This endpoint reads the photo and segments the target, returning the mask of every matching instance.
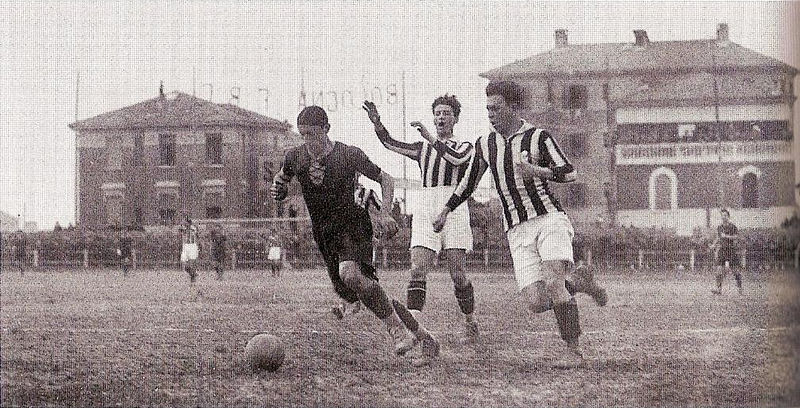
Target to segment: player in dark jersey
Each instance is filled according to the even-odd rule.
[[[742,276],[739,268],[740,264],[736,242],[739,239],[737,227],[730,220],[730,212],[726,209],[721,209],[722,222],[717,229],[718,236],[713,245],[717,252],[717,261],[716,288],[711,292],[720,295],[723,281],[729,270],[732,270],[736,281],[736,284],[740,294],[742,293]]]
[[[372,242],[374,227],[377,236],[392,235],[397,232],[397,225],[391,217],[388,206],[383,207],[379,222],[373,225],[367,209],[356,205],[354,197],[357,172],[381,184],[384,203],[391,203],[393,199],[393,179],[367,158],[363,151],[355,147],[331,141],[328,136],[330,128],[326,112],[318,106],[309,106],[302,110],[297,118],[298,131],[305,138],[305,143],[288,151],[281,169],[276,175],[270,190],[276,200],[284,200],[288,193],[287,185],[292,178],[298,178],[311,220],[313,235],[325,262],[335,291],[339,296],[351,303],[359,300],[385,323],[393,341],[396,355],[405,355],[410,349],[404,340],[408,328],[422,343],[423,356],[430,357],[439,354],[439,344],[427,330],[417,322],[404,305],[395,300],[390,300],[383,288],[379,284],[372,262],[373,247]]]
[[[219,224],[213,224],[213,226],[209,236],[211,243],[211,256],[218,280],[222,280],[224,271],[224,266],[226,255],[226,244],[227,238],[222,230],[222,226]]]

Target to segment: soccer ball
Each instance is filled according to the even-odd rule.
[[[256,335],[249,340],[245,348],[245,358],[248,364],[253,371],[259,371],[266,370],[272,372],[278,369],[282,364],[284,360],[285,354],[282,343],[279,338],[273,335],[261,333]]]

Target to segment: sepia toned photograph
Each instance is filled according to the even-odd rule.
[[[0,407],[794,407],[800,404],[800,111],[795,104],[800,86],[800,1],[263,1],[15,1],[0,2]]]

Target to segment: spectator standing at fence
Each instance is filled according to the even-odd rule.
[[[223,276],[226,257],[226,244],[227,238],[220,224],[214,224],[209,236],[211,243],[211,255],[217,277],[218,280],[222,280]]]
[[[128,232],[123,229],[120,233],[118,240],[117,250],[117,254],[119,258],[120,265],[122,270],[123,276],[128,276],[129,267],[131,266],[132,262],[132,240]]]
[[[454,138],[453,129],[459,118],[461,105],[455,96],[445,95],[435,99],[431,106],[437,135],[432,135],[420,121],[410,122],[420,133],[424,140],[413,143],[407,143],[393,139],[381,121],[375,103],[365,101],[363,106],[381,143],[389,150],[405,156],[417,162],[421,172],[422,190],[421,203],[413,212],[410,248],[411,264],[410,281],[407,287],[407,305],[414,316],[420,319],[426,298],[427,273],[434,265],[435,258],[439,252],[447,259],[448,268],[454,287],[454,295],[464,317],[465,331],[462,343],[475,343],[479,334],[478,326],[473,317],[474,307],[474,291],[472,283],[465,273],[466,251],[471,250],[474,244],[467,205],[454,212],[441,231],[433,231],[433,223],[439,209],[443,207],[466,172],[467,165],[473,153],[473,144]]]
[[[518,116],[523,100],[523,89],[512,81],[493,81],[486,88],[488,117],[495,130],[486,137],[481,136],[475,143],[475,152],[464,177],[447,202],[434,223],[434,231],[440,231],[444,227],[449,213],[469,198],[486,170],[490,169],[502,207],[503,221],[509,243],[517,284],[531,311],[539,314],[553,309],[562,339],[566,342],[567,349],[554,365],[561,367],[572,367],[582,364],[583,357],[579,342],[581,331],[574,293],[580,291],[590,294],[598,304],[603,305],[607,302],[605,291],[595,283],[590,268],[578,269],[572,281],[568,280],[568,269],[573,266],[573,229],[569,219],[557,199],[548,188],[548,181],[564,183],[574,181],[575,171],[550,134],[542,129],[538,129]]]
[[[721,294],[723,280],[728,272],[732,270],[739,293],[743,292],[741,271],[739,267],[741,265],[737,249],[738,239],[739,241],[738,229],[735,224],[730,221],[730,214],[728,210],[724,208],[720,210],[722,222],[717,228],[717,237],[712,247],[716,250],[717,266],[717,273],[715,277],[716,283],[716,288],[711,292],[718,295]]]
[[[188,275],[189,273],[190,283],[194,283],[196,281],[197,273],[197,260],[199,256],[198,237],[198,230],[189,216],[187,216],[182,231],[182,243],[181,260]]]
[[[270,270],[272,277],[279,277],[282,264],[283,250],[275,230],[270,228],[266,233],[261,236],[264,242],[267,262],[266,263]]]
[[[389,206],[384,206],[377,223],[371,221],[368,209],[356,205],[354,194],[358,173],[381,184],[384,203],[392,203],[394,180],[370,160],[361,149],[330,140],[328,134],[330,126],[326,112],[319,106],[310,106],[303,109],[298,116],[297,127],[306,142],[287,151],[281,170],[277,173],[270,192],[276,200],[284,200],[288,194],[288,183],[297,176],[310,217],[313,234],[324,260],[335,291],[340,297],[349,303],[359,300],[386,325],[394,346],[394,353],[404,355],[411,349],[404,344],[406,330],[410,330],[422,344],[423,355],[431,357],[439,354],[439,343],[413,316],[402,303],[390,299],[379,283],[372,261],[373,251],[372,236],[393,236],[397,231],[397,225],[389,214]]]

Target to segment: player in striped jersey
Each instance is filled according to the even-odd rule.
[[[523,92],[521,86],[509,81],[490,82],[486,89],[488,118],[496,131],[475,141],[475,152],[465,176],[442,210],[434,224],[435,231],[441,229],[451,211],[457,208],[472,194],[485,170],[490,169],[503,209],[503,220],[509,243],[518,287],[533,312],[540,313],[553,309],[562,339],[567,343],[569,350],[555,366],[569,367],[579,365],[583,361],[578,339],[581,332],[574,294],[577,290],[590,294],[601,307],[607,302],[605,291],[596,284],[589,268],[580,268],[573,280],[567,280],[568,267],[573,266],[572,238],[574,234],[572,226],[563,209],[548,187],[548,181],[561,182],[574,182],[575,170],[559,148],[554,138],[544,130],[536,128],[521,118],[517,111],[523,99]]]
[[[437,136],[431,135],[422,123],[417,121],[410,122],[426,140],[413,143],[406,143],[393,139],[381,122],[376,106],[368,101],[364,101],[364,107],[373,123],[378,138],[387,149],[408,157],[417,162],[421,172],[422,189],[421,202],[413,212],[410,249],[411,261],[411,278],[407,290],[407,303],[409,310],[418,317],[424,306],[426,295],[426,273],[433,264],[437,252],[441,251],[447,259],[448,267],[454,286],[455,297],[465,318],[465,343],[474,343],[478,336],[478,327],[473,318],[474,302],[474,292],[472,284],[465,274],[466,251],[472,249],[473,240],[467,205],[456,210],[440,232],[434,232],[432,223],[436,218],[438,209],[445,204],[464,175],[473,150],[471,143],[454,139],[453,126],[458,122],[461,106],[456,96],[444,95],[435,99],[431,105]]]

